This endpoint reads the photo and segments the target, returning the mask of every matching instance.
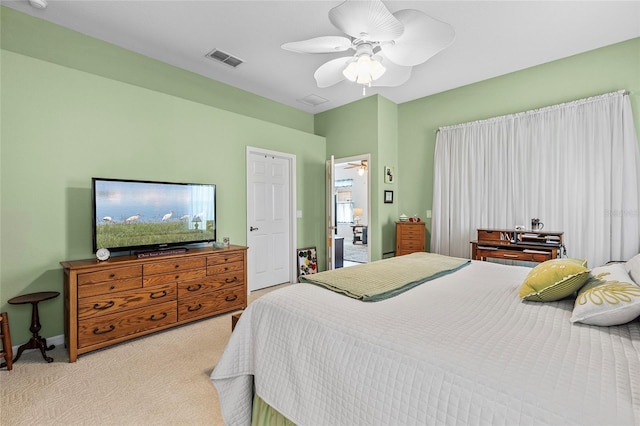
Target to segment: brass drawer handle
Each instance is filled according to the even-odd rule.
[[[200,290],[202,287],[202,285],[200,284],[198,284],[194,286],[190,285],[187,287],[187,291],[189,291],[191,292]]]
[[[112,301],[108,301],[104,306],[100,306],[98,303],[94,304],[93,309],[98,310],[105,310],[110,308],[114,306],[116,302]]]
[[[168,315],[166,312],[162,312],[162,316],[157,318],[156,318],[154,313],[150,318],[151,321],[157,321],[165,319]]]
[[[190,306],[189,305],[187,309],[189,312],[193,312],[198,310],[202,308],[202,306],[203,305],[199,304],[194,308],[193,308]]]
[[[517,258],[520,256],[516,254],[505,254],[507,253],[503,254],[503,257],[513,258]]]
[[[235,301],[238,297],[238,296],[234,294],[235,295],[227,296],[225,299],[225,301],[230,302]]]
[[[114,330],[115,330],[116,327],[114,325],[110,325],[108,330],[106,330],[100,331],[98,327],[93,330],[93,334],[97,335],[104,334],[108,333]]]
[[[235,275],[232,279],[226,278],[225,279],[225,283],[232,283],[238,281],[238,279]]]
[[[167,291],[165,290],[163,290],[161,295],[157,296],[155,292],[151,293],[150,298],[152,299],[156,299],[164,297],[167,295]]]

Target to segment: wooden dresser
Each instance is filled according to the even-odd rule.
[[[200,248],[191,249],[185,253],[140,259],[135,256],[115,257],[101,263],[95,259],[61,262],[64,272],[65,343],[68,349],[70,362],[75,362],[79,355],[141,336],[214,315],[245,308],[247,304],[247,247],[232,246],[224,249]]]
[[[533,262],[542,262],[559,257],[559,251],[563,245],[563,232],[521,231],[498,229],[477,229],[477,240],[471,242],[471,259],[478,260],[485,260],[489,258],[503,259]]]
[[[396,222],[396,250],[395,255],[399,256],[416,252],[422,251],[422,252],[426,251],[426,228],[424,222]]]

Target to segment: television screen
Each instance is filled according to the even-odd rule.
[[[92,183],[93,218],[93,249],[106,248],[111,251],[150,250],[189,244],[216,241],[216,186],[211,184],[176,183],[93,178]]]

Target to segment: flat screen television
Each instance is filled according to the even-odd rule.
[[[92,178],[93,249],[106,248],[113,252],[132,251],[150,251],[179,246],[216,241],[216,184],[178,183],[99,178]]]

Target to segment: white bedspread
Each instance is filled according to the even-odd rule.
[[[640,325],[637,320],[628,325],[606,328],[569,323],[573,301],[542,303],[519,301],[518,290],[529,268],[474,261],[468,267],[381,302],[365,303],[310,284],[295,284],[261,297],[244,312],[211,378],[219,393],[223,417],[228,425],[249,425],[253,386],[260,397],[298,425],[526,424],[587,425],[640,424]]]

